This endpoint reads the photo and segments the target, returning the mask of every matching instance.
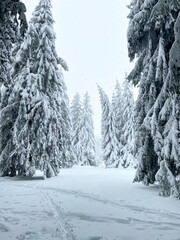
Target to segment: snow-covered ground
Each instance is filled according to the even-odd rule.
[[[130,169],[109,169],[90,167],[75,167],[71,169],[63,169],[58,177],[44,180],[37,176],[31,179],[14,177],[15,178],[0,178],[0,239],[3,240],[57,240],[141,240],[180,240],[180,201],[173,198],[165,198],[158,196],[158,186],[154,186],[146,187],[141,184],[133,184],[134,170]]]

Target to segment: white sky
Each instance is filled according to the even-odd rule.
[[[94,118],[95,134],[100,136],[101,112],[100,102],[96,82],[103,88],[110,98],[117,78],[121,83],[124,80],[125,72],[129,73],[133,66],[133,64],[129,62],[127,48],[126,34],[128,26],[128,21],[127,16],[130,10],[126,7],[130,2],[130,0],[52,0],[53,9],[52,9],[55,22],[54,28],[56,33],[56,49],[59,56],[67,61],[69,68],[69,72],[64,72],[64,76],[68,91],[68,95],[71,100],[78,91],[82,96],[87,90],[90,95],[94,113]],[[23,0],[27,8],[27,19],[29,20],[32,12],[37,4],[39,3],[39,0]]]

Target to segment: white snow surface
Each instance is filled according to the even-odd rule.
[[[158,196],[158,186],[154,185],[147,187],[141,184],[135,183],[131,183],[135,174],[135,169],[108,169],[92,167],[74,167],[71,169],[62,169],[58,177],[44,180],[38,174],[32,178],[17,177],[11,178],[5,177],[0,179],[0,239],[5,240],[62,240],[147,240],[176,240],[180,239],[180,201],[174,198],[166,198]]]

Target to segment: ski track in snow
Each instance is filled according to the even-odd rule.
[[[58,205],[55,203],[52,197],[50,197],[50,192],[48,192],[49,189],[45,187],[39,187],[33,184],[26,184],[24,185],[17,185],[20,187],[24,187],[30,189],[34,188],[35,190],[39,190],[43,199],[46,201],[52,211],[52,215],[55,219],[55,224],[57,225],[56,229],[56,233],[55,236],[59,238],[61,240],[76,240],[72,232],[73,231],[67,220],[65,215],[59,203],[59,205]]]
[[[58,206],[54,201],[50,196],[50,195],[47,190],[48,189],[41,188],[37,188],[40,189],[43,195],[47,201],[54,214],[55,218],[57,222],[57,232],[58,230],[60,234],[59,235],[60,239],[65,240],[75,240],[75,238],[72,233],[72,230],[69,224],[68,223],[67,219],[65,219],[65,216],[59,204]]]
[[[104,204],[113,205],[111,206],[122,208],[131,210],[137,212],[141,212],[153,214],[157,215],[157,214],[162,216],[163,217],[169,217],[170,219],[174,218],[172,219],[180,220],[180,214],[167,212],[167,211],[163,213],[164,212],[158,212],[155,210],[141,207],[132,205],[124,204],[126,203],[122,200],[120,203],[113,201],[109,200],[100,198],[100,196],[86,193],[84,192],[71,190],[56,188],[44,188],[42,187],[38,189],[44,189],[52,191],[56,193],[64,194],[67,195],[71,195],[76,198],[78,198],[77,197],[86,199],[92,201],[96,201]],[[180,226],[180,224],[175,224],[178,226]]]
[[[15,187],[21,189],[16,196],[17,198],[26,197],[36,197],[36,193],[39,193],[39,198],[44,209],[54,227],[54,231],[48,236],[46,226],[43,233],[39,233],[35,231],[29,231],[27,230],[13,238],[6,238],[1,240],[40,240],[44,239],[49,240],[57,239],[62,240],[137,240],[145,240],[141,237],[145,233],[148,228],[150,232],[154,229],[159,233],[150,238],[147,231],[147,239],[158,240],[180,240],[179,234],[176,234],[178,228],[180,230],[180,211],[174,212],[161,209],[157,209],[141,207],[123,199],[113,200],[109,199],[101,194],[96,194],[76,189],[62,188],[62,185],[56,185],[52,186],[52,182],[46,181],[41,182],[39,181],[26,181],[21,182],[17,180],[14,181]],[[11,230],[9,224],[18,225],[18,218],[15,218],[16,214],[25,215],[25,212],[18,209],[2,208],[0,203],[0,236],[8,236],[8,234]],[[97,225],[97,226],[115,226],[121,229],[125,228],[129,232],[132,227],[137,235],[134,239],[131,235],[122,237],[109,237],[102,233],[93,233],[93,227]],[[81,223],[87,230],[89,227],[89,235],[78,235],[78,231],[81,230]],[[87,211],[83,209],[84,206],[89,209],[93,206],[99,206],[99,212]],[[109,209],[113,211],[112,215],[107,213],[102,212],[102,209]],[[82,205],[78,210],[72,205],[75,203]],[[2,186],[7,184],[5,177],[4,179],[0,180]],[[69,202],[72,203],[70,209],[67,209]],[[175,234],[171,237],[168,236],[171,233]],[[31,215],[36,214],[32,210]],[[163,198],[159,197],[161,202]],[[49,210],[47,209],[47,205],[49,206]],[[22,189],[27,189],[26,192]],[[142,235],[138,235],[139,232]],[[66,204],[66,199],[68,203]]]
[[[158,225],[159,230],[165,230],[163,231],[173,230],[173,227],[177,227],[180,228],[180,219],[180,214],[167,212],[158,212],[155,210],[127,204],[123,200],[119,202],[113,201],[106,199],[104,199],[97,195],[89,194],[85,192],[72,190],[62,189],[60,188],[46,187],[42,185],[36,188],[42,191],[56,217],[59,227],[64,234],[62,239],[64,240],[68,239],[69,240],[75,240],[76,238],[72,235],[71,230],[72,232],[70,225],[65,220],[65,214],[59,205],[58,206],[50,196],[52,196],[54,192],[55,194],[59,193],[59,199],[61,199],[61,195],[69,195],[74,198],[81,198],[89,201],[93,201],[101,203],[105,205],[111,205],[112,207],[119,208],[127,209],[136,213],[151,214],[155,217],[157,216],[163,218],[165,217],[169,219],[169,222],[165,221],[161,222],[155,221],[141,220],[137,218],[128,218],[126,219],[122,218],[104,217],[100,217],[96,216],[94,217],[90,215],[78,213],[67,213],[66,217],[79,219],[83,221],[106,223],[128,224],[149,225],[157,227]],[[89,240],[95,240],[102,239],[104,238],[89,238]],[[179,223],[172,223],[171,220],[177,220]],[[30,186],[26,186],[27,188],[32,187]],[[66,228],[64,227],[62,226],[66,226]],[[179,239],[176,240],[180,240],[180,237]],[[62,224],[63,221],[63,225]]]
[[[53,239],[66,240],[76,240],[72,232],[73,231],[70,226],[60,206],[56,204],[50,196],[47,190],[44,188],[37,187],[35,184],[16,184],[16,187],[18,187],[22,189],[27,188],[25,189],[37,190],[41,196],[42,202],[45,203],[45,201],[52,211],[52,212],[47,211],[47,210],[44,203],[44,212],[48,214],[47,215],[53,219],[54,217],[54,226],[56,226],[55,230],[57,230],[55,232],[51,233],[51,238],[48,237],[50,236],[45,237],[46,233],[47,230],[44,228],[43,236],[38,233],[31,231],[25,231],[24,233],[17,236],[16,237],[17,240],[31,240],[44,239],[49,240]],[[13,239],[14,240],[16,238],[8,238],[8,235],[6,239],[1,238],[1,233],[8,233],[10,230],[6,223],[17,225],[18,225],[19,218],[6,217],[2,216],[2,213],[7,214],[7,213],[12,215],[17,214],[25,214],[25,212],[18,209],[12,210],[9,208],[0,209],[0,239],[5,240]],[[27,194],[21,193],[23,194],[19,194],[15,195],[18,197],[26,196],[32,196],[32,194]],[[2,220],[5,223],[1,223]],[[1,186],[2,184],[3,186],[3,180],[2,182]],[[14,202],[17,203],[19,202]]]
[[[140,207],[139,206],[127,205],[123,200],[120,204],[114,201],[103,199],[96,195],[89,194],[84,192],[64,189],[54,188],[46,188],[46,190],[52,191],[55,193],[70,195],[75,198],[81,198],[85,199],[89,201],[94,201],[99,202],[106,205],[110,205],[117,208],[122,208],[125,210],[127,209],[136,213],[150,214],[154,215],[154,219],[157,216],[163,219],[165,217],[169,219],[169,221],[164,221],[158,222],[160,221],[154,221],[142,220],[135,218],[126,218],[128,219],[120,218],[106,217],[102,217],[87,215],[79,213],[70,213],[68,214],[69,218],[75,217],[76,218],[84,221],[106,223],[130,224],[136,224],[145,226],[146,225],[150,225],[156,227],[158,226],[159,230],[163,230],[165,231],[169,230],[173,230],[173,227],[177,227],[180,228],[180,214],[167,212],[157,212],[156,210]],[[173,223],[170,221],[175,220],[179,221],[179,225],[178,223]]]

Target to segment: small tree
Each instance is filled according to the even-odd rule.
[[[79,135],[82,127],[81,125],[82,111],[82,103],[79,94],[77,93],[74,97],[71,104],[71,110],[72,128],[72,142],[73,150],[75,155],[76,161],[75,159],[76,164],[81,164],[83,157],[82,153],[83,155],[82,143]]]
[[[123,167],[127,167],[130,165],[134,166],[136,165],[135,161],[134,150],[134,101],[131,84],[129,83],[127,79],[126,78],[123,84],[123,92],[122,97],[123,101],[122,110],[122,115],[121,119],[122,123],[121,136],[122,154],[121,159],[121,164]]]
[[[65,84],[62,83],[63,91],[63,97],[61,103],[61,111],[62,117],[61,121],[62,135],[62,143],[63,149],[62,147],[63,154],[62,152],[61,166],[64,168],[73,166],[75,162],[75,158],[72,145],[72,126],[70,110],[69,105],[69,99],[66,92],[66,88]],[[63,79],[63,76],[62,77]]]
[[[93,113],[92,108],[90,104],[90,98],[87,92],[86,92],[83,103],[81,121],[81,127],[79,135],[79,138],[81,142],[82,146],[82,160],[81,165],[92,165],[92,166],[96,165],[95,160],[95,147],[94,128],[93,119],[92,117]]]
[[[117,165],[121,166],[122,148],[122,135],[123,121],[122,114],[123,116],[123,106],[124,100],[122,95],[123,93],[122,89],[118,81],[116,81],[115,89],[112,98],[112,110],[114,114],[114,118],[115,126],[116,129],[115,132],[118,143],[118,153],[119,165],[117,162]]]
[[[107,167],[118,167],[119,163],[118,156],[118,142],[116,136],[116,131],[114,119],[114,114],[112,110],[111,105],[107,96],[103,90],[98,86],[101,102],[102,111],[101,124],[102,146],[103,152],[103,159],[106,166]]]

